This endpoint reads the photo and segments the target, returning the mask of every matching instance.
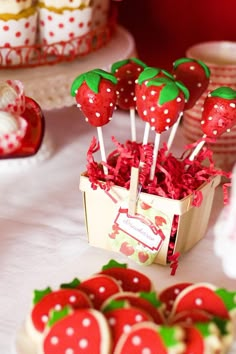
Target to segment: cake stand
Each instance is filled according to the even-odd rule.
[[[41,66],[32,68],[12,69],[4,69],[0,71],[1,80],[13,79],[17,79],[23,82],[25,89],[25,94],[38,102],[43,110],[48,110],[57,109],[70,106],[75,103],[74,99],[70,94],[70,88],[73,81],[80,73],[96,68],[100,68],[109,71],[112,64],[117,61],[128,58],[135,55],[135,42],[131,34],[122,27],[118,27],[109,43],[104,47],[88,55],[79,58],[71,62],[65,62],[53,65]]]

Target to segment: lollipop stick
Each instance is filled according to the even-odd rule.
[[[102,161],[106,163],[107,162],[106,157],[105,149],[104,144],[102,128],[101,127],[97,127],[98,138],[100,147],[101,155],[101,157]],[[103,166],[104,174],[106,175],[108,174],[108,170],[106,166]]]
[[[134,108],[130,108],[130,116],[131,132],[131,139],[132,141],[136,141],[136,123],[135,114],[135,110]]]
[[[168,151],[169,151],[173,143],[173,141],[175,137],[177,130],[181,120],[183,113],[181,113],[178,119],[174,125],[172,127],[167,143],[167,147]]]
[[[150,172],[150,180],[152,181],[154,178],[155,174],[156,164],[158,153],[159,148],[160,138],[161,135],[157,133],[156,134],[154,145],[153,154],[153,160]]]
[[[150,128],[150,124],[147,122],[145,125],[145,127],[143,139],[143,145],[147,145],[148,143]]]
[[[191,154],[189,158],[190,161],[193,161],[194,159],[200,151],[203,146],[204,146],[205,142],[205,140],[203,140],[199,142]],[[206,135],[203,135],[203,139],[207,138],[206,137]]]

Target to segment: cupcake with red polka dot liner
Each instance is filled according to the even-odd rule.
[[[56,55],[63,55],[76,54],[78,49],[78,40],[77,38],[85,35],[91,31],[92,27],[92,23],[93,7],[90,0],[40,0],[38,4],[39,10],[39,40],[43,47],[44,53]],[[100,0],[100,4],[104,1]]]
[[[32,57],[34,53],[34,45],[36,41],[37,33],[37,22],[38,14],[36,6],[34,6],[32,0],[0,0],[0,34],[1,32],[0,41],[0,65],[5,66],[20,65],[29,61]]]
[[[45,122],[42,110],[36,101],[24,94],[24,87],[21,81],[17,80],[0,81],[0,172],[6,172],[14,170],[20,171],[20,167],[29,167],[48,158],[52,152],[52,143],[45,133]]]

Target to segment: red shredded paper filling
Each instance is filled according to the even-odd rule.
[[[99,150],[99,144],[94,136],[87,153],[87,170],[85,175],[90,179],[92,189],[102,188],[107,191],[114,185],[120,186],[129,189],[130,184],[131,170],[132,167],[139,167],[140,171],[139,176],[139,183],[142,187],[142,192],[176,200],[180,200],[189,195],[194,194],[193,205],[197,207],[200,206],[203,198],[202,193],[198,189],[204,182],[208,182],[215,176],[219,175],[231,180],[231,172],[225,172],[216,168],[212,157],[213,153],[207,146],[203,147],[193,161],[189,161],[189,157],[196,143],[186,146],[184,154],[178,158],[168,151],[166,143],[159,149],[154,178],[151,182],[149,177],[153,156],[153,144],[144,145],[141,143],[133,142],[128,140],[124,144],[120,143],[113,137],[111,138],[116,148],[107,156],[107,162],[96,162],[94,156]],[[169,262],[173,261],[175,241],[178,227],[178,215],[175,215],[173,222],[167,258]],[[228,189],[230,183],[223,184],[224,202],[228,203]],[[172,269],[174,275],[179,261],[175,259]],[[107,166],[108,174],[104,174],[103,166]]]

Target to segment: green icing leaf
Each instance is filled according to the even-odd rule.
[[[210,94],[213,97],[218,97],[231,100],[236,98],[236,91],[231,88],[226,86],[222,86],[212,91]]]
[[[186,101],[188,101],[190,96],[189,90],[187,88],[183,83],[179,81],[175,81],[175,84],[183,91]]]
[[[195,323],[195,327],[199,330],[203,337],[205,338],[211,335],[212,335],[211,325],[210,324],[212,323],[208,323],[198,322],[199,323]]]
[[[216,290],[215,293],[221,298],[229,312],[235,309],[236,307],[236,292],[234,291],[229,291],[223,288],[220,288]]]
[[[49,287],[45,288],[47,289],[41,290],[34,290],[33,297],[33,304],[35,305],[44,297],[48,294],[52,293],[52,289]]]
[[[75,97],[76,93],[76,92],[85,80],[85,74],[82,74],[77,77],[76,78],[73,82],[71,86],[71,96],[74,97]]]
[[[73,289],[78,287],[81,282],[80,281],[78,278],[74,278],[71,282],[67,283],[64,283],[60,285],[60,288],[65,289],[69,288]]]
[[[211,320],[215,323],[219,330],[221,334],[221,335],[225,336],[223,335],[227,335],[229,334],[228,323],[229,325],[229,320],[227,320],[217,317],[216,317]]]
[[[156,292],[140,292],[140,297],[146,300],[150,303],[155,307],[157,308],[160,307],[161,303],[157,298]]]
[[[113,63],[111,68],[111,72],[114,74],[116,71],[117,70],[121,67],[129,63],[129,61],[130,60],[127,59],[123,60]]]
[[[138,84],[142,84],[144,81],[149,80],[153,78],[160,73],[161,69],[158,68],[146,67],[139,76],[138,79]]]
[[[163,341],[165,346],[168,348],[174,347],[179,341],[178,336],[176,336],[176,328],[174,327],[160,326],[159,331],[159,333]]]
[[[91,90],[95,93],[97,94],[99,91],[99,86],[101,78],[100,75],[94,72],[87,72],[85,75],[85,79],[86,83]]]
[[[107,264],[102,267],[102,271],[103,270],[114,268],[125,268],[125,269],[127,268],[127,264],[123,263],[123,264],[116,261],[117,260],[111,259]]]
[[[49,314],[49,319],[47,323],[47,326],[50,328],[57,322],[62,319],[69,315],[71,312],[71,308],[68,306],[64,306],[60,311],[52,310]]]
[[[117,79],[113,74],[108,72],[101,69],[95,69],[91,72],[93,72],[100,75],[102,78],[107,79],[107,80],[112,82],[113,84],[117,84],[118,80]]]
[[[177,60],[173,63],[173,67],[175,71],[176,70],[178,66],[184,63],[193,62],[197,63],[204,69],[206,77],[209,78],[210,76],[210,70],[209,68],[203,61],[191,58],[189,58],[183,57],[185,58],[181,58]]]
[[[148,81],[147,85],[148,87],[153,86],[160,86],[164,84],[172,84],[173,82],[174,81],[166,77],[157,77],[159,78],[155,78],[149,81]]]
[[[127,303],[127,301],[123,300],[112,300],[103,310],[103,312],[105,312],[117,309],[124,308]]]

